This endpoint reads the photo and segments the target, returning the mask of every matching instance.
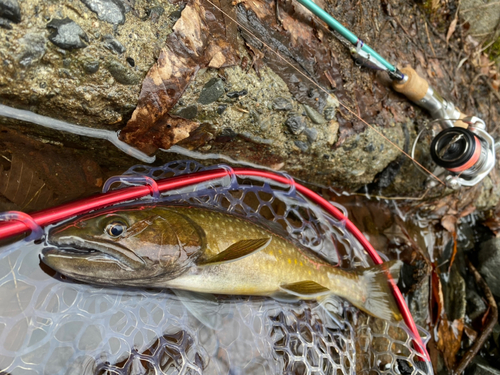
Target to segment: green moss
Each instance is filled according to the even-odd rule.
[[[491,47],[490,46],[489,53],[490,59],[495,61],[500,62],[500,36]]]

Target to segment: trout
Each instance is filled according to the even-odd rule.
[[[334,266],[317,256],[310,250],[287,239],[286,234],[262,224],[227,213],[196,207],[174,206],[131,206],[124,208],[114,208],[86,215],[54,228],[49,232],[48,243],[54,246],[42,250],[41,260],[47,265],[62,274],[80,281],[103,285],[169,288],[195,292],[218,294],[267,296],[291,301],[301,299],[320,299],[332,294],[342,297],[366,313],[387,320],[400,320],[401,316],[388,282],[389,272],[396,280],[402,264],[399,260],[368,268],[347,271]]]

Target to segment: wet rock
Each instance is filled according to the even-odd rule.
[[[318,136],[318,132],[316,129],[312,128],[307,128],[304,130],[304,134],[306,135],[309,142],[312,143],[317,140]]]
[[[178,109],[178,110],[173,113],[173,115],[186,119],[192,119],[196,117],[198,113],[198,109],[196,105],[190,105],[190,106]]]
[[[293,109],[293,103],[289,100],[285,98],[281,97],[279,97],[274,99],[272,105],[274,110],[279,111],[289,111]]]
[[[97,16],[100,20],[116,25],[125,23],[125,15],[126,11],[125,7],[121,1],[117,0],[81,0],[90,10],[97,14]]]
[[[461,15],[470,25],[470,30],[472,34],[485,34],[493,32],[497,26],[500,20],[500,2],[493,0],[464,0],[461,4]]]
[[[307,115],[311,120],[313,123],[318,124],[322,124],[326,123],[326,119],[319,113],[314,109],[307,105],[304,105],[304,108]]]
[[[306,127],[306,123],[305,122],[301,116],[296,115],[288,118],[285,123],[293,134],[297,135],[301,133],[305,128]]]
[[[498,271],[500,268],[500,238],[494,238],[481,244],[481,248],[478,257],[478,270],[485,280],[492,292],[496,297],[500,297],[500,274]]]
[[[88,37],[78,24],[69,18],[62,19],[53,19],[46,25],[50,33],[48,39],[54,44],[63,49],[70,50],[88,47],[85,42],[89,42]]]
[[[21,11],[18,3],[17,0],[0,0],[0,18],[2,18],[6,19],[15,23],[17,23],[21,22]]]
[[[98,61],[87,61],[83,63],[83,67],[86,73],[91,74],[92,74],[96,73],[99,69],[100,65]]]
[[[116,54],[121,54],[125,52],[126,48],[116,39],[112,36],[112,35],[108,34],[103,36],[103,40],[105,48],[109,49],[109,50],[118,53]]]
[[[454,264],[449,275],[445,276],[444,274],[440,275],[443,290],[445,310],[448,314],[448,318],[452,321],[456,319],[462,319],[465,317],[466,309],[466,288],[465,281],[457,269]]]
[[[325,119],[329,121],[335,118],[335,115],[336,111],[334,107],[328,106],[330,107],[326,107],[323,113]]]
[[[117,60],[112,59],[108,61],[107,68],[108,70],[116,81],[122,84],[127,85],[132,85],[139,84],[140,80],[130,69],[126,67]]]
[[[218,78],[212,78],[206,83],[202,89],[199,97],[198,102],[205,105],[212,103],[219,99],[224,93],[224,86],[222,80]]]
[[[306,152],[309,148],[308,144],[306,142],[300,141],[295,141],[294,143],[302,152]]]
[[[415,288],[413,292],[409,294],[409,307],[415,323],[421,326],[425,325],[428,318],[429,284],[429,277],[426,277],[421,283],[419,288]]]
[[[477,360],[475,364],[474,362],[471,366],[469,366],[465,372],[466,375],[500,375],[500,371],[491,367],[486,364],[482,363],[478,363],[478,361]]]
[[[242,89],[244,90],[229,92],[226,95],[226,96],[232,99],[236,99],[242,96],[244,96],[248,94],[248,92],[246,89]]]
[[[2,28],[10,30],[12,29],[12,25],[11,24],[8,20],[1,18],[0,19],[0,28]]]
[[[468,285],[466,299],[467,297],[467,314],[470,319],[474,321],[476,319],[484,315],[486,311],[487,307],[483,299],[475,290],[471,290]]]
[[[18,62],[23,66],[26,67],[40,60],[44,55],[46,51],[46,39],[42,35],[29,33],[19,40],[19,43],[21,51],[17,57]]]

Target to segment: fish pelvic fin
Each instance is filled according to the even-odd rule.
[[[280,285],[280,291],[287,293],[293,296],[296,296],[302,299],[314,299],[332,293],[329,289],[313,281],[308,280],[294,283]]]
[[[262,238],[258,239],[241,240],[235,243],[229,247],[225,250],[205,261],[201,261],[196,265],[200,266],[214,265],[218,264],[227,263],[243,259],[244,258],[267,247],[271,243],[272,238]]]
[[[400,271],[403,264],[400,260],[394,260],[378,265],[357,271],[361,283],[361,287],[366,291],[361,301],[351,301],[356,307],[373,316],[390,321],[398,321],[402,319],[402,316],[393,294],[388,278],[389,274],[396,283],[398,282]]]

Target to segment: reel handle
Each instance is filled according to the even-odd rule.
[[[452,106],[455,112],[453,116],[447,118],[462,119],[466,117],[461,111],[453,106],[453,104],[446,102],[429,84],[424,78],[420,77],[414,69],[409,66],[406,66],[400,70],[407,78],[401,81],[393,81],[393,89],[398,92],[405,95],[409,99],[417,104],[430,111],[434,118],[438,118],[442,117],[442,111],[436,111],[436,106],[443,107]],[[468,124],[460,120],[455,120],[453,126],[464,128],[468,128]]]

